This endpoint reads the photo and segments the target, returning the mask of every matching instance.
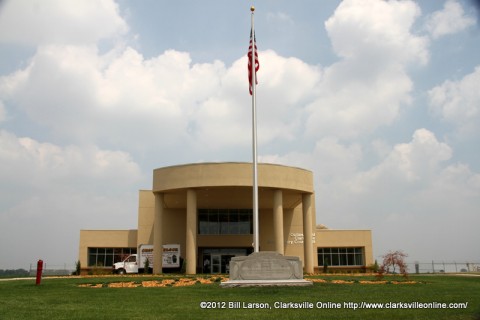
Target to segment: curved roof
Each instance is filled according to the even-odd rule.
[[[155,169],[153,175],[153,192],[162,192],[188,188],[211,187],[252,186],[253,172],[251,163],[229,162],[221,163],[200,163],[172,166]],[[293,190],[308,193],[313,193],[313,174],[311,171],[299,168],[274,164],[268,164],[262,163],[258,165],[258,186],[261,187]]]

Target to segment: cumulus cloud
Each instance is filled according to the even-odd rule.
[[[317,99],[308,106],[309,118],[307,124],[307,132],[312,135],[329,133],[344,138],[350,138],[363,133],[370,133],[380,126],[390,124],[397,116],[402,105],[409,104],[411,100],[410,93],[414,85],[405,70],[410,63],[426,63],[428,59],[427,40],[412,33],[410,29],[420,13],[420,9],[414,2],[408,1],[397,2],[348,0],[342,2],[331,17],[326,21],[325,25],[335,51],[343,60],[326,68],[320,86]]]
[[[326,21],[325,25],[335,51],[339,55],[345,58],[354,57],[367,58],[366,62],[385,63],[391,63],[390,60],[397,62],[411,61],[420,59],[423,63],[429,58],[426,49],[426,40],[411,33],[412,26],[421,13],[419,6],[414,1],[374,1],[346,0],[339,5],[332,16]]]
[[[159,146],[167,146],[173,143],[198,143],[216,148],[228,145],[247,145],[250,122],[250,98],[245,93],[246,86],[245,57],[238,59],[229,69],[220,61],[193,65],[188,53],[169,50],[153,58],[145,59],[138,51],[129,47],[102,54],[93,46],[44,46],[39,49],[27,67],[8,76],[0,78],[0,97],[26,113],[33,121],[49,129],[56,138],[65,141],[105,143],[116,147],[129,145],[136,148],[151,143],[154,138]],[[311,100],[312,92],[320,76],[320,70],[295,58],[284,58],[271,51],[264,51],[259,53],[263,62],[260,83],[262,89],[258,96],[259,115],[262,119],[261,144],[276,139],[291,140],[295,132],[301,130],[300,125],[303,104]],[[129,136],[125,136],[124,131],[130,128]],[[262,82],[262,78],[270,80]]]
[[[463,78],[457,81],[447,80],[442,84],[435,87],[429,91],[430,111],[436,115],[449,122],[455,124],[460,132],[470,135],[475,134],[478,130],[478,124],[480,120],[480,93],[477,86],[480,82],[480,66],[477,66],[473,72],[464,76]]]
[[[374,186],[381,188],[373,192],[382,190],[382,184],[378,181],[389,181],[392,185],[404,187],[408,185],[413,186],[418,183],[428,183],[435,175],[439,170],[443,162],[451,158],[452,154],[451,148],[446,144],[438,141],[433,133],[425,129],[417,129],[413,135],[411,142],[407,143],[397,144],[380,165],[377,166],[368,171],[358,175],[357,191],[365,191],[372,192]]]
[[[228,68],[220,62],[193,64],[188,53],[171,50],[146,60],[136,49],[128,47],[101,54],[95,46],[48,45],[40,47],[27,67],[0,80],[0,93],[4,101],[8,99],[36,122],[49,129],[59,141],[92,141],[114,147],[129,145],[146,151],[151,140],[145,137],[161,137],[155,143],[165,147],[172,143],[172,135],[181,144],[197,144],[217,148],[224,146],[247,146],[250,138],[242,132],[249,132],[249,100],[245,93],[245,56]],[[305,63],[299,59],[282,57],[271,51],[260,51],[261,66],[258,101],[260,144],[278,140],[291,141],[305,130],[310,137],[330,135],[346,138],[373,131],[380,126],[391,123],[397,116],[402,105],[409,103],[413,85],[405,71],[406,65],[414,60],[427,61],[426,41],[411,34],[410,28],[420,11],[413,2],[371,2],[345,1],[337,9],[334,14],[325,24],[335,50],[343,59],[338,63],[323,69]],[[122,133],[126,130],[130,131],[127,137]]]
[[[428,17],[426,24],[426,28],[431,35],[435,39],[439,38],[443,36],[460,32],[475,24],[475,19],[465,14],[464,10],[461,4],[455,0],[446,1],[442,10],[435,12]]]
[[[14,193],[26,188],[34,192],[43,192],[52,188],[58,190],[67,188],[94,193],[103,189],[103,185],[110,184],[111,188],[105,191],[123,190],[124,187],[140,181],[142,177],[140,169],[127,153],[120,151],[102,150],[94,146],[73,146],[62,147],[49,143],[43,143],[27,137],[18,137],[3,130],[0,133],[0,143],[2,147],[0,151],[0,174],[4,187]]]
[[[94,0],[78,1],[74,3],[60,0],[33,1],[21,0],[19,1],[2,1],[0,11],[0,43],[15,43],[32,45],[55,44],[92,44],[102,39],[111,38],[125,33],[128,28],[126,23],[120,15],[118,5],[112,0]]]
[[[6,110],[4,105],[2,101],[0,99],[0,123],[6,119]]]
[[[349,143],[341,142],[336,138],[330,137],[319,140],[312,151],[304,154],[293,153],[282,156],[276,155],[264,156],[262,160],[268,160],[279,163],[303,166],[313,170],[324,190],[343,193],[345,198],[366,196],[365,203],[378,203],[369,197],[387,198],[391,201],[400,201],[399,192],[404,193],[410,196],[415,194],[415,189],[427,187],[431,182],[444,167],[447,160],[451,159],[453,152],[450,146],[438,140],[432,132],[426,129],[419,129],[414,132],[411,142],[398,144],[392,147],[370,169],[362,170],[362,163],[366,156],[367,147],[357,143]],[[330,197],[322,195],[322,204]],[[388,184],[388,188],[384,187]]]
[[[207,95],[211,94],[218,81],[218,73],[222,73],[223,65],[219,63],[190,66],[191,61],[188,54],[174,51],[168,51],[157,57],[147,60],[135,50],[131,48],[100,55],[95,47],[71,46],[44,46],[39,49],[26,68],[0,80],[0,91],[5,99],[13,103],[34,121],[49,129],[55,136],[79,143],[85,141],[118,145],[122,135],[129,144],[141,144],[142,138],[149,135],[165,136],[168,134],[183,135],[188,122],[187,115],[198,101],[203,101]],[[126,138],[123,132],[131,128],[130,136]],[[161,144],[169,143],[167,139],[162,139]]]
[[[368,146],[354,143],[346,143],[333,138],[326,138],[319,141],[311,151],[303,153],[293,152],[283,155],[273,154],[261,158],[281,164],[297,165],[311,169],[314,173],[317,200],[316,204],[317,222],[340,228],[362,228],[373,229],[375,239],[388,239],[388,241],[374,241],[375,251],[379,254],[395,248],[400,248],[408,252],[424,252],[424,256],[412,256],[411,259],[423,260],[427,256],[434,259],[440,259],[447,254],[451,257],[465,257],[471,255],[468,237],[449,237],[452,232],[446,226],[455,227],[455,234],[476,234],[472,224],[477,224],[476,209],[480,204],[480,174],[472,170],[465,163],[451,163],[454,154],[451,146],[437,138],[434,133],[426,129],[419,129],[414,132],[410,141],[388,146],[384,142],[374,141],[375,149],[381,143],[379,159],[366,168],[364,162],[368,154]],[[462,248],[455,252],[446,252],[447,248],[452,248],[453,242],[455,250]],[[418,235],[425,235],[419,243]]]
[[[421,261],[427,255],[435,259],[440,259],[446,255],[453,257],[471,256],[467,237],[448,237],[454,228],[456,234],[475,234],[471,224],[478,220],[475,216],[475,207],[480,203],[476,195],[480,191],[478,183],[480,175],[470,170],[466,164],[450,162],[454,156],[452,146],[438,140],[434,133],[426,129],[419,129],[414,132],[411,141],[395,145],[388,154],[369,170],[356,172],[348,182],[336,181],[337,185],[329,186],[335,190],[345,190],[341,198],[348,199],[350,205],[340,204],[341,209],[346,207],[358,213],[352,220],[360,224],[366,219],[372,224],[377,237],[390,239],[388,243],[376,243],[377,252],[384,252],[392,248],[403,248],[408,252],[424,252],[422,256],[410,257]],[[418,235],[425,235],[420,242]],[[408,237],[409,233],[417,237]],[[341,223],[350,223],[345,220]]]

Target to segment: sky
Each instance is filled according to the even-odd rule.
[[[80,229],[137,229],[138,190],[151,188],[153,168],[196,162],[251,162],[251,98],[248,92],[247,57],[250,29],[250,5],[255,5],[255,30],[260,63],[257,91],[259,161],[301,167],[314,172],[317,223],[332,229],[372,229],[374,260],[391,250],[402,250],[408,254],[407,261],[480,261],[480,147],[480,34],[478,2],[466,0],[383,1],[379,0],[314,1],[260,0],[153,1],[109,0],[8,0],[0,2],[0,269],[27,268],[41,258],[48,265],[72,265],[77,261]]]

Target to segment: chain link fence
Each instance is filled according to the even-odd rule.
[[[62,276],[71,275],[75,272],[76,268],[74,264],[52,265],[49,264],[44,262],[42,274],[44,276]],[[30,264],[29,275],[31,276],[35,276],[37,271],[37,263],[32,263]]]
[[[408,272],[412,274],[415,273],[461,273],[476,272],[480,272],[480,262],[468,262],[446,261],[432,261],[430,262],[419,262],[407,263],[408,267]]]

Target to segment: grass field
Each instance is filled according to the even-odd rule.
[[[369,319],[480,319],[480,277],[469,277],[440,275],[430,276],[410,276],[416,284],[370,284],[361,284],[360,281],[374,280],[374,277],[352,276],[318,276],[326,283],[316,283],[311,287],[220,288],[218,283],[208,284],[196,284],[192,286],[152,288],[145,287],[129,288],[113,288],[105,287],[110,283],[133,281],[139,283],[146,280],[159,279],[154,277],[129,277],[75,278],[43,279],[41,286],[35,286],[35,280],[0,281],[0,319],[216,319]],[[467,308],[443,309],[436,308],[432,309],[353,309],[352,303],[348,309],[347,302],[390,303],[434,302],[441,303],[468,303]],[[275,302],[313,302],[313,309],[275,308]],[[244,308],[255,303],[268,303],[272,309]],[[79,287],[82,284],[103,284],[102,288]],[[220,308],[201,308],[201,301],[214,302],[208,305]],[[329,307],[317,308],[317,302],[327,303]],[[354,281],[349,284],[335,283],[337,280]],[[340,303],[341,308],[331,308],[336,303]],[[228,308],[241,305],[236,309]]]

